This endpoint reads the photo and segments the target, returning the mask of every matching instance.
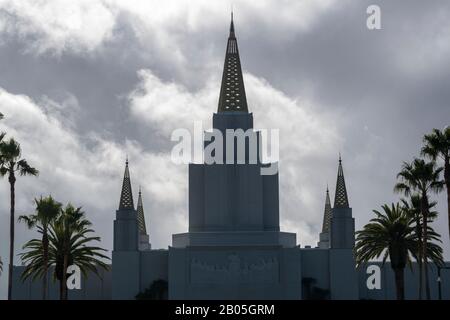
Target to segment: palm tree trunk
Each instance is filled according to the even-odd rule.
[[[59,282],[59,292],[60,300],[64,300],[64,290],[63,281],[62,278]]]
[[[428,267],[427,246],[427,226],[428,220],[427,222],[428,216],[428,202],[426,194],[423,194],[422,197],[421,206],[423,218],[423,255],[424,271],[426,295],[426,299],[430,301],[430,290],[428,272]]]
[[[423,298],[423,261],[422,253],[422,248],[420,248],[420,255],[418,263],[419,263],[419,300],[422,300]]]
[[[430,300],[431,298],[430,285],[429,280],[428,265],[428,261],[424,261],[424,274],[425,278],[426,292],[426,296],[427,300]]]
[[[8,282],[8,300],[12,300],[12,285],[13,269],[14,249],[14,245],[15,233],[14,235],[15,227],[15,181],[16,181],[13,170],[9,172],[10,193],[10,246],[9,259]]]
[[[417,217],[416,220],[416,231],[418,239],[418,258],[417,263],[418,261],[419,275],[419,284],[418,299],[422,301],[423,285],[423,268],[422,248],[423,250],[422,241],[422,228],[419,217]]]
[[[63,287],[62,289],[63,295],[62,300],[67,300],[68,296],[67,291],[67,275],[68,259],[68,255],[66,254],[64,254],[63,270],[62,277],[62,283]]]
[[[396,290],[397,300],[404,300],[405,297],[404,292],[404,269],[402,268],[397,268],[395,269],[394,270],[395,280],[396,286]]]
[[[48,282],[47,284],[48,272],[48,259],[49,261],[48,252],[49,241],[48,238],[47,229],[44,225],[43,234],[43,240],[42,238],[43,246],[43,257],[44,267],[43,284],[43,289],[42,293],[43,297],[43,301],[47,299],[47,290]]]
[[[446,180],[447,197],[448,213],[448,221],[449,235],[449,239],[450,237],[450,176],[447,182]]]
[[[447,193],[447,200],[448,216],[448,220],[449,236],[450,238],[450,159],[447,157],[445,157],[444,172],[444,177]]]

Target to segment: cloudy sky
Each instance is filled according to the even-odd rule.
[[[16,214],[32,213],[34,197],[51,194],[61,202],[83,206],[107,250],[112,248],[112,222],[118,205],[125,158],[128,153],[134,192],[142,185],[147,224],[153,248],[166,248],[171,242],[171,234],[187,230],[187,167],[170,162],[171,132],[180,127],[192,129],[194,120],[202,120],[207,128],[217,105],[229,22],[231,1],[212,1],[51,0],[0,0],[0,110],[5,116],[0,128],[21,142],[24,157],[41,172],[39,178],[27,177],[17,179]],[[358,230],[370,219],[372,209],[399,199],[392,191],[402,161],[411,159],[418,154],[422,136],[433,128],[443,128],[450,120],[450,2],[443,0],[428,1],[274,0],[243,1],[232,0],[249,107],[254,114],[256,128],[280,128],[280,202],[282,230],[296,232],[300,245],[315,245],[320,230],[327,182],[334,198],[338,153],[342,154],[349,197]],[[9,192],[7,179],[0,182],[0,256],[7,267],[9,228]],[[450,258],[447,229],[445,198],[443,194],[436,197],[441,215],[433,226],[444,235],[446,258]],[[381,6],[382,30],[367,30],[366,9],[371,3]],[[17,253],[25,242],[36,235],[19,224],[16,229]],[[0,298],[6,295],[6,271],[0,278]]]

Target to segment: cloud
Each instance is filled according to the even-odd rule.
[[[395,32],[399,34],[400,43],[386,43],[389,53],[395,61],[396,71],[400,73],[407,79],[418,79],[422,77],[431,78],[440,72],[441,67],[448,63],[448,57],[450,54],[450,39],[449,4],[445,2],[445,5],[427,7],[427,10],[415,11],[409,10],[408,15],[403,19],[394,19],[390,20],[390,28],[394,28]],[[401,45],[401,50],[398,49]]]
[[[165,82],[156,76],[152,71],[147,69],[138,71],[140,81],[136,89],[131,92],[128,97],[131,114],[138,121],[151,125],[152,129],[162,134],[165,138],[170,137],[170,133],[177,128],[190,128],[193,121],[206,121],[214,108],[213,106],[216,102],[219,89],[218,85],[212,85],[202,89],[200,91],[192,93],[185,87],[181,84],[174,82]]]
[[[144,47],[150,48],[158,55],[164,52],[175,63],[187,63],[187,58],[180,47],[180,42],[186,43],[185,37],[180,36],[207,28],[213,23],[227,23],[231,3],[224,1],[211,6],[209,1],[199,0],[184,2],[168,1],[164,2],[132,0],[128,1],[112,0],[39,0],[33,1],[11,0],[0,0],[0,32],[21,38],[27,45],[27,50],[37,54],[50,53],[58,55],[65,53],[86,54],[98,50],[121,33],[118,22],[127,24]],[[293,6],[281,5],[277,2],[265,0],[251,3],[242,0],[232,2],[237,15],[243,18],[248,17],[266,22],[274,18],[266,12],[276,12],[278,24],[270,32],[287,31],[294,27],[304,31],[315,22],[319,14],[330,6],[335,0],[310,0],[298,2]]]
[[[114,12],[106,5],[105,1],[80,0],[74,1],[67,0],[57,1],[38,0],[32,1],[1,0],[0,5],[0,18],[3,22],[0,29],[3,33],[16,35],[31,46],[27,50],[39,54],[50,52],[58,55],[67,51],[78,53],[88,53],[102,46],[107,40],[111,39],[116,20]]]

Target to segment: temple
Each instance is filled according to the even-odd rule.
[[[324,223],[318,248],[302,247],[297,243],[296,233],[280,231],[279,193],[278,173],[270,175],[261,175],[261,168],[275,164],[265,163],[258,157],[255,162],[250,161],[251,146],[250,139],[244,143],[244,154],[223,147],[222,153],[223,159],[218,163],[190,163],[189,168],[189,216],[187,232],[173,235],[172,244],[168,250],[150,250],[138,210],[134,211],[129,183],[128,163],[126,167],[121,198],[131,205],[123,206],[121,200],[114,224],[115,243],[113,252],[112,295],[113,299],[130,299],[150,285],[154,280],[163,279],[168,282],[168,299],[302,299],[317,295],[332,299],[358,299],[358,278],[352,251],[354,244],[354,221],[348,200],[341,159],[339,159],[334,208],[331,208],[328,189],[325,208]],[[253,116],[248,105],[234,23],[232,18],[226,48],[224,66],[217,110],[212,116],[213,128],[224,135],[223,145],[231,138],[224,133],[228,130],[241,130],[258,141],[260,133],[253,129]],[[215,141],[205,138],[204,149]]]
[[[330,200],[330,190],[326,189],[322,226],[317,247],[299,245],[295,233],[280,230],[279,189],[279,174],[263,175],[261,169],[274,164],[262,162],[257,144],[257,161],[250,161],[251,148],[250,139],[244,142],[244,154],[226,148],[222,150],[223,161],[216,163],[189,163],[189,177],[188,230],[184,233],[172,235],[172,245],[165,249],[155,249],[151,247],[144,211],[144,199],[140,187],[136,208],[133,199],[132,185],[128,158],[126,162],[119,203],[113,225],[114,238],[111,271],[101,273],[101,280],[92,274],[85,281],[82,289],[69,291],[69,299],[135,299],[138,294],[148,290],[163,290],[156,296],[171,299],[292,299],[395,299],[394,275],[388,263],[383,265],[379,262],[369,263],[380,270],[380,287],[367,285],[371,275],[366,267],[356,268],[353,252],[355,240],[355,222],[345,183],[343,162],[340,156],[337,165],[337,175],[333,207]],[[213,129],[223,133],[230,129],[244,131],[259,142],[259,132],[253,129],[253,115],[247,101],[234,23],[232,17],[226,47],[223,72],[217,110],[212,116]],[[14,299],[28,299],[39,298],[41,282],[21,281],[20,276],[23,267],[16,267],[13,293]],[[417,266],[413,265],[411,269],[405,270],[406,298],[415,298],[417,291]],[[156,224],[165,216],[162,212],[152,213],[151,223]],[[57,284],[49,284],[50,298],[57,298]],[[450,274],[446,273],[440,279],[445,287],[450,287]],[[437,282],[430,281],[433,298],[437,298]],[[429,271],[432,277],[437,276],[437,269],[430,263]],[[214,141],[208,138],[204,142],[204,151]],[[450,298],[450,293],[447,288],[443,297]],[[298,220],[302,218],[302,212],[298,212]]]

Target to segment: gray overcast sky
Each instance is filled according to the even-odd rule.
[[[131,176],[136,199],[138,185],[142,185],[148,230],[154,247],[165,248],[171,243],[171,234],[187,230],[187,168],[170,163],[170,132],[179,127],[192,128],[194,120],[203,120],[207,128],[216,109],[229,23],[230,1],[128,1],[110,0],[42,1],[0,0],[0,110],[5,116],[0,128],[21,142],[24,156],[42,172],[38,178],[19,178],[17,184],[17,214],[33,212],[33,197],[51,194],[59,200],[83,206],[107,249],[112,248],[112,225],[119,198],[125,155],[130,157]],[[370,219],[372,209],[399,199],[392,191],[402,161],[411,159],[419,153],[422,136],[433,128],[442,128],[450,123],[450,1],[356,1],[344,0],[242,1],[234,0],[235,22],[249,106],[258,128],[280,128],[280,201],[282,229],[295,232],[301,245],[315,245],[321,225],[327,182],[334,199],[338,152],[342,153],[349,198],[358,229]],[[0,184],[0,254],[6,266],[8,253],[9,189],[5,178]],[[437,197],[440,216],[433,226],[444,235],[446,259],[450,257],[444,193]],[[371,31],[366,28],[366,9],[371,3],[381,6],[382,30]],[[19,224],[16,229],[17,253],[25,242],[36,235]],[[6,295],[6,275],[0,276],[0,298]]]

